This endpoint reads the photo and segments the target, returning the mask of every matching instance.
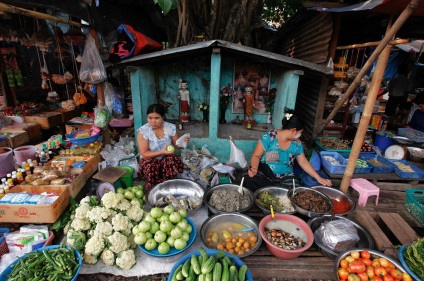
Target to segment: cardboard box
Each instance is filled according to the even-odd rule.
[[[19,124],[14,124],[7,126],[4,127],[0,129],[0,132],[19,132],[23,131],[27,132],[30,143],[31,142],[35,141],[41,138],[42,134],[40,125],[36,123],[23,123]]]
[[[20,147],[20,146],[28,144],[29,140],[29,136],[28,136],[27,132],[23,131],[24,132],[13,132],[8,138],[9,143],[9,147],[14,148]]]
[[[49,129],[54,127],[63,124],[62,120],[62,116],[60,113],[56,112],[42,112],[29,116],[25,116],[25,121],[27,122],[31,122],[38,123],[41,127],[43,129]]]
[[[101,159],[101,155],[99,154],[95,154],[97,155],[81,156],[57,156],[46,165],[51,165],[58,161],[61,163],[72,163],[80,161],[86,161],[86,162],[85,166],[81,169],[71,169],[74,170],[81,170],[81,173],[84,175],[85,179],[89,179],[97,170]]]
[[[55,193],[60,197],[53,203],[51,204],[38,204],[34,205],[30,204],[0,204],[0,222],[25,223],[53,223],[58,219],[69,203],[69,188],[58,186],[40,186],[18,185],[13,188],[10,192],[16,193],[21,192],[25,192],[33,194],[41,194],[42,192]]]

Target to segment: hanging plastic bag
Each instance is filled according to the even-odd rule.
[[[113,85],[109,83],[105,83],[105,89],[104,93],[105,97],[105,103],[109,110],[110,111],[114,114],[122,114],[122,107],[123,109],[122,101],[122,97],[113,86]]]
[[[102,61],[94,39],[89,34],[87,38],[83,54],[83,60],[81,64],[80,72],[79,77],[81,81],[86,83],[97,84],[107,79],[107,75]]]
[[[59,101],[60,99],[60,98],[56,91],[50,91],[52,92],[48,92],[48,95],[46,100],[49,102],[50,102],[54,103]]]
[[[111,120],[111,115],[107,107],[103,107],[101,108],[94,108],[95,116],[94,121],[94,125],[102,129],[105,129],[108,125]]]
[[[185,149],[186,148],[188,143],[185,140],[186,137],[190,138],[190,133],[187,133],[182,136],[176,141],[176,145],[180,147]]]
[[[246,168],[247,164],[247,162],[244,154],[236,145],[232,137],[230,137],[231,150],[230,151],[230,157],[228,161],[228,163],[238,163],[241,168]]]

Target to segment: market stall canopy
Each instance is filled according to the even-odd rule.
[[[362,3],[345,7],[339,8],[312,7],[310,9],[323,12],[343,12],[362,11],[366,11],[366,10],[379,13],[386,14],[396,14],[402,12],[409,3],[409,0],[369,0]],[[420,4],[414,11],[411,16],[424,16],[424,4]]]

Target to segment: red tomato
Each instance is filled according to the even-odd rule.
[[[390,274],[393,278],[398,279],[400,280],[402,277],[402,272],[398,271],[400,270],[395,269],[391,269],[390,272]]]
[[[365,250],[364,249],[361,253],[361,257],[365,259],[370,259],[371,257],[369,251]]]
[[[369,281],[368,275],[364,272],[359,273],[357,274],[360,280],[363,281]]]
[[[375,276],[374,278],[373,276],[373,281],[384,281],[382,280],[384,279],[379,276]]]
[[[364,272],[366,271],[366,267],[364,263],[360,261],[356,261],[356,260],[354,261],[349,263],[349,268],[351,272],[356,273]]]
[[[360,281],[359,277],[355,274],[351,273],[350,275],[349,273],[348,280],[349,281]]]
[[[339,267],[338,272],[339,279],[347,279],[349,275],[349,273],[347,269],[345,268],[340,268]]]
[[[375,276],[374,269],[372,266],[367,266],[366,272],[369,278],[373,278]]]
[[[392,262],[388,261],[387,268],[390,269],[395,269],[396,267],[395,266]]]
[[[362,258],[362,262],[367,266],[372,266],[372,261],[370,259],[366,258]]]
[[[349,262],[347,260],[343,260],[340,262],[340,266],[343,268],[348,268]]]
[[[388,260],[385,258],[379,258],[380,263],[383,268],[387,268],[389,265],[389,260]]]
[[[349,262],[351,262],[355,260],[356,259],[351,256],[348,256],[344,259],[347,260]]]
[[[373,260],[372,261],[372,265],[375,269],[376,268],[381,266],[379,259],[375,259]]]
[[[352,257],[357,260],[358,259],[360,258],[360,252],[358,251],[352,251],[351,254]]]
[[[387,275],[387,271],[384,269],[386,268],[384,268],[380,266],[380,267],[375,268],[374,271],[374,272],[376,276],[385,277],[383,276]]]
[[[394,278],[390,275],[388,274],[383,277],[383,281],[394,281]]]

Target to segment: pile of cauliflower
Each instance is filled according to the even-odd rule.
[[[88,264],[96,264],[100,258],[105,264],[111,266],[115,265],[124,270],[130,269],[136,262],[136,257],[133,249],[138,246],[134,242],[134,236],[132,233],[132,227],[142,220],[144,211],[138,200],[127,201],[123,195],[118,193],[108,192],[102,198],[100,203],[95,196],[88,196],[82,199],[79,206],[71,217],[70,221],[64,230],[67,238],[67,245],[75,248],[83,254],[83,261]]]

